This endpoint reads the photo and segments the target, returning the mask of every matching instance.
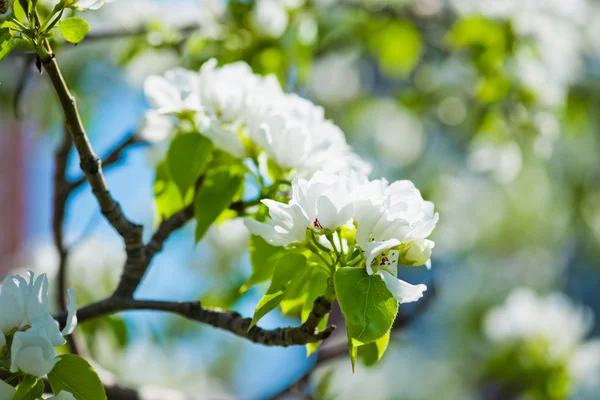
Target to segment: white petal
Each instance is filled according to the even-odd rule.
[[[77,325],[77,320],[76,311],[77,313],[76,297],[74,289],[68,287],[67,292],[68,297],[67,310],[67,317],[65,326],[61,333],[64,335],[69,335],[73,332]]]
[[[76,400],[76,398],[69,392],[62,390],[64,391],[59,392],[59,393],[57,396],[51,397],[47,400]]]
[[[11,400],[15,397],[16,393],[16,389],[12,386],[5,382],[1,380],[0,381],[0,399],[7,400]]]
[[[180,93],[174,85],[162,76],[149,76],[144,83],[144,90],[145,94],[153,108],[154,108],[161,112],[174,111],[178,110],[181,105],[181,100]]]
[[[423,292],[427,290],[427,286],[422,284],[416,285],[412,285],[383,270],[380,271],[380,272],[384,282],[394,297],[400,304],[414,302],[418,300],[423,296]]]
[[[401,243],[396,239],[391,239],[384,241],[375,241],[367,243],[362,249],[366,260],[366,265],[368,274],[370,275],[374,274],[371,265],[376,258],[380,254],[384,251],[399,245]]]
[[[338,210],[333,202],[329,197],[325,196],[320,196],[317,200],[316,204],[317,214],[317,218],[321,226],[326,229],[335,229],[346,223],[348,221],[339,221]]]

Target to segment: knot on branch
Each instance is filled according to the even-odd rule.
[[[89,156],[81,158],[80,165],[81,169],[87,174],[92,175],[97,175],[101,171],[101,167],[102,163],[101,159],[95,155],[91,155]]]

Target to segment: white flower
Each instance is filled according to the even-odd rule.
[[[157,143],[164,142],[172,137],[174,130],[174,124],[170,116],[164,115],[157,111],[152,110],[145,113],[140,122],[139,133],[140,137],[145,140],[152,143]]]
[[[107,4],[114,2],[116,0],[79,0],[76,4],[77,8],[85,9],[96,10]]]
[[[246,219],[245,223],[251,233],[262,236],[269,243],[276,246],[283,246],[304,241],[307,229],[311,229],[317,233],[327,230],[332,231],[346,224],[351,220],[353,207],[348,180],[344,177],[317,172],[308,180],[301,178],[295,178],[292,183],[292,198],[289,204],[282,203],[267,199],[262,201],[268,208],[270,216],[266,224],[260,223],[252,219]]]
[[[47,335],[45,327],[40,324],[36,321],[31,328],[26,331],[20,331],[15,333],[11,348],[11,362],[10,371],[14,373],[19,371],[39,377],[43,377],[50,372],[59,360],[56,356],[53,344]]]
[[[141,125],[142,135],[155,143],[171,138],[175,128],[163,114],[184,114],[192,118],[199,132],[211,139],[216,147],[240,158],[265,154],[281,168],[289,179],[298,176],[307,177],[320,170],[332,174],[351,171],[367,175],[372,168],[352,152],[341,129],[324,118],[324,109],[294,94],[285,94],[275,76],[271,75],[264,77],[254,74],[246,63],[238,62],[218,67],[215,58],[205,62],[198,73],[177,69],[166,73],[164,77],[149,77],[145,85],[146,94],[155,110],[148,113]],[[190,122],[179,115],[182,124]]]
[[[284,34],[288,25],[289,19],[287,11],[281,2],[276,0],[260,0],[255,3],[251,16],[251,20],[254,27],[259,33],[272,38],[279,38]]]
[[[573,379],[573,392],[569,398],[573,400],[596,400],[600,391],[600,339],[593,339],[578,347],[569,363],[569,372]]]
[[[69,303],[66,327],[61,333],[58,328],[58,324],[50,315],[48,296],[48,280],[46,274],[41,274],[36,279],[33,272],[29,271],[29,283],[19,275],[10,275],[5,278],[0,293],[0,329],[3,333],[7,334],[15,329],[24,329],[36,323],[44,327],[47,335],[54,345],[58,346],[65,343],[63,336],[72,333],[76,325],[76,314],[75,294],[72,288],[68,290]]]
[[[498,343],[508,343],[519,341],[541,339],[547,342],[551,357],[561,357],[570,352],[576,347],[590,330],[593,317],[590,310],[575,306],[563,293],[554,293],[543,297],[537,296],[530,288],[517,288],[509,295],[504,304],[498,306],[492,309],[487,315],[484,322],[484,332],[491,341]]]
[[[192,72],[179,67],[165,72],[164,76],[151,76],[145,80],[144,91],[151,105],[156,109],[158,113],[165,114],[178,113],[186,111],[197,111],[199,108],[199,102],[195,92],[197,75]]]
[[[76,400],[76,398],[69,392],[62,390],[64,391],[59,392],[58,396],[50,397],[49,400],[55,399],[53,400]]]
[[[400,303],[412,302],[421,298],[426,289],[425,285],[411,285],[397,278],[398,261],[407,266],[428,265],[434,243],[426,239],[437,225],[438,214],[434,212],[433,203],[424,201],[420,193],[410,181],[398,181],[389,186],[385,180],[375,180],[362,185],[354,191],[354,219],[357,226],[356,240],[365,257],[367,271],[370,275],[377,273],[381,276],[389,290]]]
[[[0,399],[7,400],[12,400],[16,394],[16,389],[12,386],[2,380],[0,380]]]
[[[398,181],[388,186],[387,181],[377,180],[367,183],[355,191],[354,212],[354,218],[357,225],[356,239],[359,246],[365,253],[367,269],[372,274],[371,264],[382,252],[397,247],[402,251],[399,258],[411,265],[422,265],[427,263],[434,243],[425,239],[431,234],[437,223],[439,216],[434,211],[434,204],[423,200],[420,193],[410,181]]]

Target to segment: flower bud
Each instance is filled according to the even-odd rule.
[[[432,253],[435,244],[433,241],[425,239],[411,241],[405,244],[401,245],[400,264],[407,266],[420,266],[428,263]]]

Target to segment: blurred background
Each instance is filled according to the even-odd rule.
[[[354,149],[375,166],[372,177],[412,180],[440,212],[432,270],[411,269],[401,273],[411,282],[429,284],[425,299],[405,307],[387,353],[375,367],[360,363],[353,375],[342,338],[333,338],[320,354],[307,359],[304,348],[269,348],[169,315],[133,311],[82,325],[77,333],[94,361],[122,384],[155,399],[230,399],[306,398],[325,399],[600,399],[600,140],[600,1],[584,0],[119,0],[85,16],[92,26],[91,34],[79,46],[57,45],[60,64],[79,102],[94,148],[102,156],[136,130],[147,105],[143,92],[144,78],[176,66],[197,69],[212,56],[224,63],[245,60],[260,74],[275,74],[286,88],[324,106],[329,117],[342,127]],[[12,53],[0,66],[0,276],[29,269],[55,275],[58,261],[51,231],[53,162],[61,131],[61,112],[45,76],[38,75],[30,55],[24,50]],[[199,300],[250,315],[266,287],[257,287],[239,296],[239,287],[250,275],[246,229],[237,219],[215,227],[198,246],[194,246],[192,225],[174,235],[152,266],[137,296],[167,300]],[[86,184],[68,202],[65,240],[72,252],[69,262],[70,280],[82,305],[109,295],[119,278],[124,258],[121,242],[101,216]],[[128,147],[120,162],[107,169],[108,185],[130,218],[145,225],[148,235],[156,224],[153,197],[154,172],[144,145]],[[298,323],[273,312],[264,319],[265,328]],[[74,180],[80,176],[77,159],[72,156],[66,174]]]

